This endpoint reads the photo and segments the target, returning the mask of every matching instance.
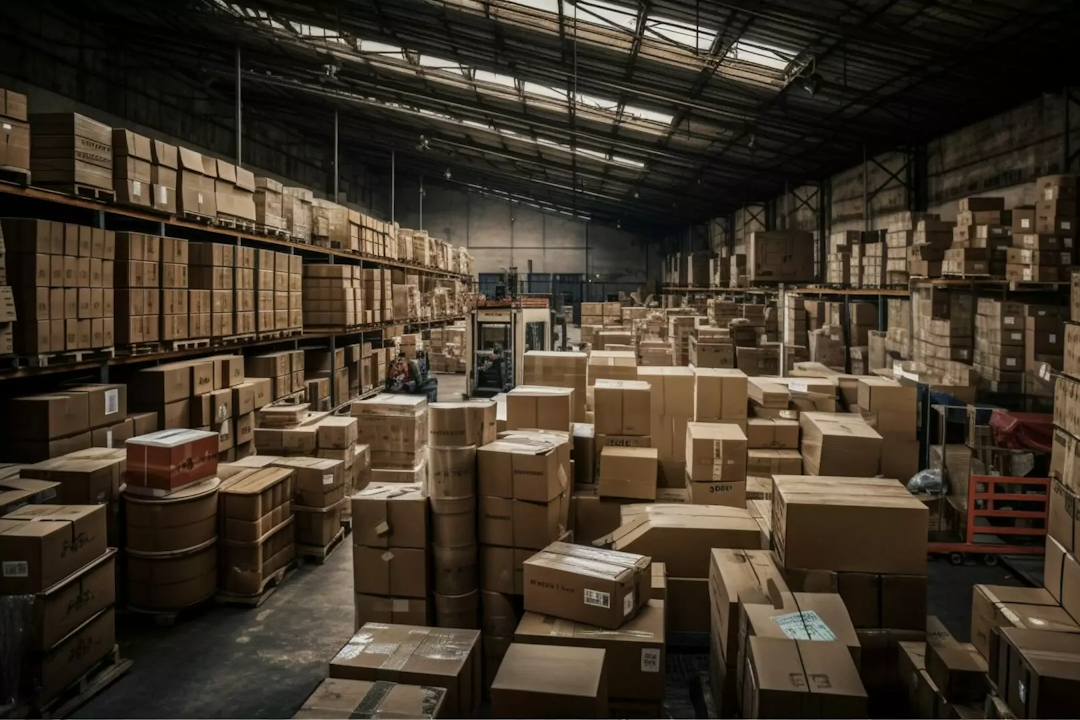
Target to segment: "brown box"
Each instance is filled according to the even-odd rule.
[[[73,435],[84,432],[89,429],[89,420],[88,397],[85,393],[55,394],[36,395],[10,399],[5,405],[6,427],[8,439],[21,439],[39,442]]]
[[[0,554],[3,558],[3,572],[0,576],[0,595],[25,595],[44,591],[76,572],[106,552],[106,505],[27,505],[0,519]]]
[[[608,677],[605,668],[605,650],[595,648],[550,646],[515,643],[509,646],[491,686],[491,710],[495,717],[550,717],[609,718],[608,699]]]
[[[407,483],[383,483],[374,481],[351,498],[353,529],[353,545],[380,548],[427,548],[429,541],[427,514],[428,503],[420,485]]]
[[[996,682],[999,696],[1006,700],[1011,711],[1019,718],[1068,717],[1075,713],[1074,707],[1076,694],[1080,687],[1080,636],[1073,634],[1004,627],[1001,631],[1001,649],[999,657],[993,659],[990,670]]]
[[[856,667],[844,647],[840,643],[781,639],[765,637],[750,637],[748,643],[746,677],[742,699],[743,713],[748,717],[864,717],[867,713],[867,696]],[[826,677],[828,684],[827,689],[821,686]]]
[[[737,424],[692,422],[687,424],[686,441],[686,451],[687,473],[690,481],[744,482],[747,474],[747,439],[741,428]]]
[[[137,488],[148,494],[167,494],[189,484],[214,475],[217,471],[219,444],[219,433],[194,430],[164,430],[130,439],[125,444],[127,452],[127,468],[126,481],[130,487]]]
[[[971,619],[971,642],[982,656],[991,660],[999,655],[1000,628],[1022,628],[1057,632],[1080,633],[1080,627],[1057,602],[1047,589],[1039,588],[987,585],[974,585]]]
[[[879,473],[882,436],[860,418],[850,414],[807,412],[800,414],[800,426],[802,430],[802,452],[805,472],[810,475],[864,477],[872,477]]]
[[[700,422],[706,422],[724,419],[729,420],[745,419],[747,415],[747,402],[748,380],[745,373],[738,369],[694,368],[695,379],[693,411],[693,419]]]
[[[649,599],[651,578],[648,557],[557,542],[527,560],[524,565],[525,609],[532,611],[616,630]]]
[[[710,598],[715,625],[713,632],[721,660],[728,665],[735,666],[738,648],[740,606],[744,604],[762,604],[771,602],[771,585],[780,593],[788,591],[781,572],[772,561],[768,550],[748,550],[712,549],[709,577]]]
[[[943,696],[951,703],[980,702],[986,697],[986,685],[987,663],[972,644],[958,642],[936,618],[930,618],[927,627],[926,668],[928,674]]]
[[[542,433],[518,433],[497,440],[477,450],[478,494],[541,503],[548,503],[566,492],[569,487],[569,459],[570,443],[568,437]]]
[[[650,435],[650,419],[652,394],[649,383],[642,381],[630,381],[599,379],[595,382],[593,399],[595,434],[618,435]]]
[[[753,418],[747,419],[747,445],[749,449],[785,449],[798,450],[800,428],[797,420],[762,418]]]
[[[599,483],[599,493],[601,497],[652,500],[656,498],[658,459],[658,451],[654,448],[620,447],[604,447],[600,454]]]
[[[293,717],[308,720],[322,720],[339,718],[346,720],[358,713],[368,714],[372,717],[407,717],[422,720],[441,717],[443,699],[446,693],[445,688],[411,685],[382,681],[366,681],[329,678],[319,684]]]
[[[479,632],[475,630],[441,629],[402,625],[372,624],[368,623],[343,647],[330,663],[329,674],[331,678],[373,681],[395,681],[404,677],[419,685],[447,689],[443,706],[448,717],[472,718],[480,702],[481,682],[480,654],[478,646]]]
[[[554,430],[562,432],[569,432],[574,418],[574,390],[570,388],[562,388],[519,386],[507,393],[506,398],[507,430],[525,429]]]

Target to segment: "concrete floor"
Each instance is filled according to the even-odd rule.
[[[127,675],[78,711],[75,717],[90,718],[290,718],[327,672],[327,663],[352,635],[353,623],[351,544],[347,541],[321,566],[302,566],[258,609],[238,609],[213,606],[171,628],[159,628],[131,614],[120,617],[118,639],[123,655],[135,662]],[[929,613],[937,615],[961,641],[969,636],[972,585],[978,583],[1019,584],[1004,567],[953,567],[940,560],[929,564]],[[669,655],[668,681],[669,711],[673,717],[692,717],[689,701],[689,678],[708,665],[703,653],[674,652]],[[439,374],[440,399],[458,399],[464,388],[464,376]]]

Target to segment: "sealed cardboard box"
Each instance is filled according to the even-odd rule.
[[[714,421],[724,419],[738,420],[747,418],[748,379],[745,373],[738,369],[694,368],[695,386],[693,420],[701,422]]]
[[[31,659],[21,666],[22,680],[36,689],[36,701],[47,702],[55,698],[75,684],[114,649],[116,641],[114,609],[110,607],[91,618],[45,653]]]
[[[499,717],[608,718],[608,690],[604,659],[606,651],[594,648],[564,647],[512,643],[507,650],[491,688],[492,715]]]
[[[664,698],[665,678],[665,607],[662,600],[650,599],[639,613],[616,630],[597,632],[595,627],[532,612],[525,613],[513,634],[515,642],[522,643],[599,648],[605,651],[605,663],[608,679],[608,698],[628,701],[660,701]]]
[[[737,656],[740,607],[744,604],[760,604],[772,602],[770,586],[774,586],[780,593],[788,591],[782,574],[772,561],[768,550],[712,549],[709,579],[711,605],[716,623],[714,630],[721,659],[729,665],[734,665]]]
[[[649,383],[642,381],[630,381],[597,379],[594,389],[594,406],[595,430],[596,434],[615,435],[649,435],[651,428],[650,418],[652,395]]]
[[[816,717],[824,718],[863,717],[867,716],[867,694],[856,667],[846,649],[841,643],[783,639],[772,637],[752,637],[748,640],[746,680],[743,686],[742,705],[745,717],[762,718]]]
[[[802,434],[802,453],[805,471],[808,475],[866,477],[872,477],[879,472],[882,436],[860,418],[850,414],[804,412],[799,417]]]
[[[651,500],[656,498],[658,452],[655,448],[607,447],[602,450],[600,458],[599,493],[601,497]]]
[[[685,489],[690,503],[697,505],[714,505],[741,508],[746,508],[747,492],[747,482],[693,481],[687,478]]]
[[[525,429],[556,430],[562,432],[569,432],[574,418],[574,389],[568,388],[518,386],[506,394],[507,430]]]
[[[130,487],[143,489],[150,494],[166,494],[187,485],[214,475],[217,471],[219,447],[219,433],[195,430],[176,429],[160,431],[128,440],[125,444],[127,455],[127,471],[126,480]]]
[[[409,598],[378,596],[356,593],[354,597],[355,625],[353,630],[357,631],[367,623],[396,624],[406,624],[422,626],[429,625],[431,620],[430,602],[424,598]]]
[[[1080,635],[1048,631],[1013,628],[1002,628],[1001,633],[1001,652],[997,662],[995,677],[999,695],[1006,700],[1011,711],[1019,718],[1069,717],[1075,713],[1075,698],[1080,686]]]
[[[572,527],[576,543],[588,545],[597,539],[614,531],[621,524],[621,506],[628,501],[615,498],[602,498],[596,486],[575,486],[571,502]]]
[[[89,430],[88,397],[83,393],[62,394],[56,393],[9,399],[5,409],[6,427],[8,438],[32,440],[39,442],[74,435]]]
[[[480,633],[475,630],[447,629],[368,623],[338,653],[330,662],[329,677],[339,679],[394,682],[404,678],[419,685],[445,688],[444,706],[447,717],[472,718],[480,701],[481,670],[478,643]]]
[[[19,477],[2,477],[0,481],[0,518],[26,505],[33,504],[55,503],[61,488],[60,483],[51,481]],[[615,515],[615,522],[611,529],[618,525],[618,511],[616,506]],[[18,474],[20,466],[12,466]]]
[[[94,616],[114,604],[116,593],[116,549],[108,548],[104,554],[76,573],[34,597],[32,615],[33,630],[29,637],[29,649],[34,654],[46,652],[68,635]]]
[[[752,449],[747,452],[747,474],[753,476],[770,478],[775,475],[798,475],[802,473],[802,457],[798,451],[792,450]]]
[[[525,610],[613,629],[617,629],[649,599],[651,578],[649,557],[577,545],[555,542],[527,560],[524,565]]]
[[[308,720],[347,720],[361,714],[374,718],[387,717],[406,717],[424,720],[441,717],[443,699],[446,693],[445,689],[437,687],[410,685],[384,681],[368,681],[328,678],[320,683],[293,717]]]
[[[0,555],[3,559],[3,572],[0,576],[0,594],[9,595],[29,594],[44,591],[104,554],[106,550],[106,505],[27,505],[0,519]]]
[[[1044,588],[986,585],[974,585],[971,620],[971,641],[982,656],[989,659],[998,656],[999,627],[1012,627],[1074,633],[1080,633],[1080,627],[1054,599],[1050,592]]]
[[[424,549],[396,547],[386,548],[358,546],[353,548],[354,588],[357,593],[383,596],[400,597],[426,598],[430,590],[428,579],[430,575],[429,553]]]
[[[988,667],[986,661],[971,643],[960,643],[939,623],[931,623],[927,628],[926,668],[929,675],[943,696],[952,703],[977,702],[985,698],[986,692],[985,680]]]
[[[420,484],[410,483],[385,483],[374,481],[351,498],[353,525],[353,545],[381,548],[393,547],[402,548],[426,548],[429,540],[427,515],[428,505]]]
[[[841,477],[775,476],[774,480],[772,536],[777,555],[785,568],[926,575],[927,508],[895,480]]]
[[[739,666],[743,667],[747,641],[751,637],[794,638],[835,641],[839,646],[846,648],[855,667],[860,667],[861,649],[860,641],[843,601],[839,595],[828,593],[786,593],[770,592],[771,599],[764,604],[744,603],[739,607]]]
[[[798,450],[800,429],[798,420],[762,418],[753,417],[748,419],[746,432],[748,449],[779,449]]]
[[[691,422],[687,424],[686,449],[687,475],[691,481],[707,481],[744,482],[747,474],[747,439],[740,427],[736,424]]]
[[[477,450],[478,480],[478,494],[483,495],[544,503],[550,502],[565,492],[569,488],[568,469],[570,443],[568,437],[560,437],[549,434],[518,433],[513,436],[505,436]]]

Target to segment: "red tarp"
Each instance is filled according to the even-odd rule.
[[[1023,450],[1024,449],[1051,453],[1054,427],[1052,414],[1010,412],[1002,410],[993,410],[989,423],[994,433],[995,444],[1001,447]]]

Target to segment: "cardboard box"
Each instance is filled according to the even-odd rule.
[[[656,498],[658,458],[657,450],[653,448],[605,447],[600,455],[599,493],[601,497],[651,500]]]
[[[476,630],[442,629],[412,626],[368,623],[338,653],[330,663],[329,677],[352,680],[396,682],[399,678],[407,678],[418,685],[446,688],[443,706],[447,717],[471,717],[476,712],[480,699],[481,670],[478,643],[480,633]]]
[[[907,439],[915,439],[917,418],[916,397],[916,387],[907,386],[888,378],[869,377],[858,379],[858,404],[860,409],[871,414],[874,428],[881,436],[898,436]]]
[[[598,379],[594,385],[594,402],[595,433],[610,435],[649,435],[651,427],[650,418],[652,395],[649,383],[642,381],[629,381]]]
[[[617,629],[646,603],[650,594],[651,574],[649,570],[649,557],[557,542],[527,560],[524,565],[525,610],[613,629]]]
[[[217,471],[219,447],[219,434],[214,432],[180,429],[176,430],[164,430],[130,439],[125,444],[127,455],[127,470],[126,481],[130,487],[140,488],[151,494],[167,494],[184,486],[214,475]]]
[[[782,566],[787,568],[918,575],[926,574],[927,508],[897,481],[867,478],[833,477],[775,476],[773,495],[772,540]]]
[[[747,421],[746,433],[748,449],[779,449],[798,450],[800,429],[798,420],[792,420],[751,417]]]
[[[0,555],[4,571],[0,575],[0,595],[21,595],[42,592],[76,572],[106,552],[106,505],[26,505],[0,519]]]
[[[858,417],[848,414],[804,412],[799,417],[802,434],[802,453],[805,471],[808,475],[864,477],[872,477],[879,472],[882,441],[882,436]]]
[[[738,420],[747,418],[747,402],[748,378],[740,369],[694,368],[695,382],[693,420],[701,422],[714,421],[724,419]]]
[[[598,633],[593,626],[526,611],[514,633],[514,640],[519,643],[598,648],[605,652],[604,662],[608,678],[608,698],[632,701],[659,701],[663,699],[665,686],[665,606],[662,600],[650,599],[637,614],[618,629]]]
[[[621,506],[629,501],[613,498],[602,498],[596,485],[577,485],[574,489],[571,501],[572,526],[576,543],[588,545],[597,539],[614,531],[621,523]]]
[[[383,681],[376,682],[330,678],[320,683],[293,717],[308,720],[340,719],[347,720],[358,714],[367,714],[373,717],[387,717],[396,716],[422,719],[437,718],[441,716],[442,704],[446,692],[444,688],[401,684]]]
[[[1080,627],[1054,599],[1050,592],[1044,588],[985,585],[974,585],[971,618],[971,642],[984,658],[992,659],[998,656],[1000,635],[998,628],[1021,628],[1059,632],[1080,633]]]
[[[1017,718],[1068,717],[1075,713],[1075,696],[1080,687],[1080,637],[1076,634],[1004,627],[1001,631],[1001,650],[994,673],[999,694],[1008,704],[1009,708]]]
[[[549,717],[608,718],[608,677],[605,668],[605,651],[597,648],[563,647],[512,643],[507,650],[491,688],[491,710],[494,716],[507,718],[528,716]]]
[[[687,477],[685,488],[689,503],[697,505],[713,505],[740,508],[746,508],[747,492],[747,482],[693,481]]]
[[[799,452],[795,450],[756,450],[747,451],[747,475],[770,478],[776,475],[802,475],[802,458]]]
[[[738,425],[723,423],[710,423],[692,422],[687,424],[686,448],[687,475],[691,481],[745,482],[747,473],[747,438]]]
[[[712,549],[709,577],[710,600],[715,624],[714,631],[721,660],[730,665],[735,665],[738,648],[740,606],[744,604],[769,604],[773,592],[788,592],[782,573],[771,560],[769,550],[757,550]]]
[[[116,643],[115,620],[115,611],[111,607],[100,612],[43,654],[26,660],[21,667],[21,680],[36,689],[36,702],[47,702],[61,695],[113,651]]]
[[[987,663],[972,644],[959,642],[935,619],[927,627],[926,669],[931,679],[945,698],[951,703],[978,702],[985,698]]]
[[[6,419],[5,426],[9,439],[22,439],[40,442],[82,433],[89,429],[88,399],[85,393],[60,394],[54,393],[10,399],[6,404],[5,413]]]
[[[519,433],[513,436],[505,436],[477,450],[478,481],[477,488],[480,495],[543,503],[548,503],[566,492],[569,487],[569,438],[546,434]]]
[[[849,654],[840,643],[782,639],[767,637],[750,637],[748,643],[746,677],[742,697],[743,712],[748,717],[771,718],[794,717],[865,717],[867,713],[867,694]]]
[[[11,466],[15,471],[16,477],[0,477],[0,518],[28,504],[41,504],[55,502],[61,487],[59,482],[18,477],[21,466]]]
[[[429,542],[428,521],[427,517],[428,503],[420,484],[406,483],[387,483],[374,481],[351,498],[351,510],[353,521],[353,545],[377,548],[426,548]]]
[[[507,430],[525,429],[556,430],[562,432],[570,432],[574,416],[574,389],[568,388],[517,386],[506,395]]]

